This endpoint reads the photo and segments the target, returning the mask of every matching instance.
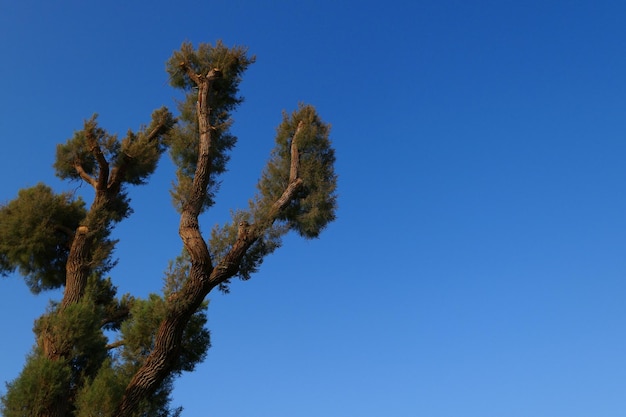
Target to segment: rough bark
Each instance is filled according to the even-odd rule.
[[[85,288],[90,268],[89,264],[91,244],[89,234],[89,228],[86,226],[81,226],[76,230],[70,250],[66,266],[66,282],[63,299],[61,304],[63,309],[70,305],[78,302],[81,298]]]

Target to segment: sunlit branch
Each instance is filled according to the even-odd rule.
[[[97,187],[97,181],[91,176],[86,172],[80,163],[76,163],[75,162],[74,167],[76,171],[83,180],[95,188]]]

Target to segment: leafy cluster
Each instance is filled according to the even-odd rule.
[[[0,207],[0,273],[5,275],[17,269],[25,278],[26,283],[33,293],[62,286],[65,282],[65,269],[74,231],[87,214],[82,199],[73,199],[70,194],[55,194],[49,186],[39,184],[33,187],[20,190],[16,199]]]
[[[49,359],[38,353],[32,353],[26,359],[26,363],[19,377],[15,380],[6,384],[7,392],[1,399],[0,410],[4,417],[18,417],[42,415],[48,410],[49,404],[55,404],[64,400],[64,394],[71,381],[71,368],[64,362]]]
[[[238,267],[238,276],[245,280],[258,270],[265,257],[281,246],[283,236],[292,229],[305,238],[315,238],[335,218],[337,177],[334,170],[335,155],[329,139],[330,126],[324,123],[312,106],[300,105],[298,109],[291,114],[283,114],[283,120],[277,129],[276,142],[269,161],[257,185],[258,191],[257,196],[250,201],[248,210],[239,210],[231,213],[232,221],[222,226],[216,226],[211,230],[210,245],[212,257],[219,262],[234,244],[242,230],[242,226],[253,224],[258,235],[255,241],[242,258]],[[275,205],[291,181],[292,145],[294,141],[297,149],[298,159],[297,179],[303,181],[295,195],[286,206],[277,211]],[[220,285],[221,291],[228,292],[228,280]]]
[[[154,341],[160,324],[167,313],[167,301],[157,294],[150,294],[146,300],[134,300],[129,319],[124,322],[121,329],[121,337],[124,343],[120,353],[120,358],[124,363],[138,366],[142,364],[154,346]],[[206,311],[209,303],[205,303],[201,308],[192,318],[182,345],[179,359],[172,369],[176,373],[183,371],[191,371],[197,363],[203,360],[210,344],[210,336],[208,331],[203,327],[207,320]]]
[[[107,360],[102,365],[96,377],[86,382],[79,392],[75,401],[76,407],[75,417],[113,416],[122,397],[126,386],[132,377],[131,369],[125,368],[114,364],[111,360]],[[179,417],[182,411],[182,407],[170,408],[170,394],[173,388],[173,379],[169,378],[148,398],[143,400],[137,405],[136,410],[133,414],[134,417]]]
[[[26,365],[19,377],[7,385],[7,394],[3,396],[0,411],[7,417],[33,415],[44,412],[42,404],[68,403],[66,413],[73,413],[77,416],[112,415],[122,396],[125,388],[137,370],[145,361],[152,348],[159,325],[167,313],[167,301],[154,293],[144,300],[125,296],[120,300],[116,296],[116,292],[109,279],[101,279],[94,275],[90,278],[85,296],[78,302],[61,311],[59,304],[52,304],[48,313],[37,320],[34,330],[38,338],[37,346],[30,355]],[[192,371],[197,363],[203,360],[210,345],[210,336],[206,326],[206,301],[192,318],[184,333],[179,358],[173,366],[171,374],[150,397],[137,406],[136,416],[177,416],[182,409],[169,409],[173,379],[183,371]],[[59,348],[71,352],[67,357],[52,361],[41,352],[46,348],[47,338],[62,340],[65,345]],[[102,331],[108,325],[108,329],[118,329],[119,341],[110,344]],[[177,273],[183,275],[180,271],[170,268],[166,275],[166,283],[170,274]],[[71,386],[70,402],[62,395]]]
[[[106,169],[119,175],[118,180],[123,183],[134,184],[144,184],[148,176],[154,171],[162,153],[167,149],[167,134],[177,121],[167,108],[163,107],[154,111],[149,125],[141,126],[138,132],[128,131],[126,137],[120,141],[117,135],[109,133],[97,125],[97,115],[92,116],[85,124],[84,129],[76,132],[66,143],[57,145],[57,157],[54,165],[58,177],[62,179],[80,180],[85,179],[83,172],[94,179],[98,179],[102,173],[104,167],[100,165],[94,152],[94,148],[97,144],[108,164]]]
[[[198,158],[199,131],[196,105],[198,97],[197,86],[184,68],[189,67],[193,73],[206,75],[211,70],[218,69],[222,76],[212,82],[210,100],[210,124],[212,129],[211,152],[210,150],[211,168],[204,209],[211,207],[214,203],[214,198],[219,186],[218,177],[225,172],[229,156],[228,152],[235,146],[237,139],[230,131],[232,123],[231,113],[244,99],[238,95],[239,85],[242,80],[242,74],[255,61],[255,57],[249,57],[246,48],[240,47],[227,48],[222,42],[217,42],[215,46],[208,44],[200,44],[196,50],[191,43],[183,43],[180,50],[175,52],[166,64],[172,86],[185,91],[185,99],[179,103],[179,122],[170,136],[170,154],[177,167],[177,181],[172,192],[173,201],[180,211],[189,194]]]
[[[295,198],[290,201],[288,206],[278,214],[278,220],[286,223],[290,229],[295,231],[305,238],[315,238],[335,218],[337,177],[334,171],[335,154],[329,139],[330,126],[322,121],[313,107],[309,105],[302,105],[290,115],[283,113],[283,120],[277,129],[276,144],[269,161],[258,184],[259,195],[255,216],[263,218],[271,212],[271,204],[278,199],[289,182],[291,159],[291,145],[295,141],[299,155],[298,177],[302,179],[303,183]]]
[[[5,416],[37,415],[41,411],[31,414],[24,413],[24,407],[30,411],[39,407],[57,406],[65,408],[68,414],[74,410],[73,402],[67,400],[67,391],[69,386],[69,398],[74,399],[83,385],[97,374],[108,357],[107,340],[102,331],[103,325],[107,320],[107,316],[115,302],[115,290],[110,284],[110,280],[102,280],[95,274],[90,277],[84,297],[78,302],[63,309],[56,302],[51,305],[48,312],[36,321],[34,331],[37,338],[37,345],[32,351],[24,369],[18,378],[7,385],[7,393],[2,399],[2,411]],[[55,345],[53,352],[70,352],[61,357],[51,358],[44,354],[52,340],[61,340],[63,345]],[[49,398],[39,398],[47,394]]]

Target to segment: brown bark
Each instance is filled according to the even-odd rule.
[[[70,305],[78,302],[83,295],[89,273],[89,263],[91,246],[88,227],[84,226],[80,226],[76,231],[74,237],[70,250],[66,266],[66,282],[64,294],[62,302],[62,310]]]
[[[82,298],[91,268],[91,254],[93,243],[93,234],[99,230],[89,230],[104,227],[106,220],[97,218],[92,224],[79,226],[75,233],[68,257],[66,268],[66,281],[64,294],[61,306],[61,312],[70,305],[78,302]],[[98,143],[93,127],[89,126],[86,133],[89,146],[97,162],[99,172],[97,181],[91,177],[83,178],[95,188],[96,195],[87,218],[93,218],[93,212],[97,214],[98,209],[108,205],[112,196],[109,192],[107,184],[109,179],[109,166]],[[78,173],[85,172],[78,163],[77,168]]]
[[[80,163],[75,163],[74,167],[81,178],[82,179],[89,184],[96,188],[97,184],[96,180],[88,174],[87,174]]]

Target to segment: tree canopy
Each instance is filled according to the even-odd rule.
[[[165,64],[171,85],[184,93],[176,116],[163,106],[153,112],[150,121],[120,138],[99,125],[97,115],[90,117],[66,142],[58,145],[54,166],[57,176],[63,180],[84,182],[94,189],[93,201],[86,202],[70,193],[58,193],[42,183],[20,191],[16,198],[0,206],[0,274],[20,273],[33,293],[55,288],[63,288],[63,299],[51,303],[47,311],[34,323],[35,344],[20,375],[8,384],[0,406],[4,416],[177,416],[182,410],[170,406],[170,394],[176,375],[193,369],[205,356],[211,340],[206,326],[207,296],[214,288],[228,292],[231,278],[248,279],[257,271],[266,256],[281,246],[281,238],[291,230],[305,238],[315,238],[335,218],[337,177],[334,171],[335,155],[329,138],[330,128],[311,105],[301,104],[293,111],[284,113],[276,131],[275,146],[247,207],[233,210],[231,222],[213,228],[207,236],[200,231],[199,215],[214,206],[220,182],[237,139],[231,131],[233,111],[244,101],[238,90],[246,69],[256,61],[244,47],[216,45],[183,43]],[[146,185],[166,150],[178,169],[171,193],[174,208],[180,215],[179,234],[184,248],[166,270],[162,293],[142,299],[129,294],[118,295],[114,281],[112,228],[132,214],[129,186]]]

